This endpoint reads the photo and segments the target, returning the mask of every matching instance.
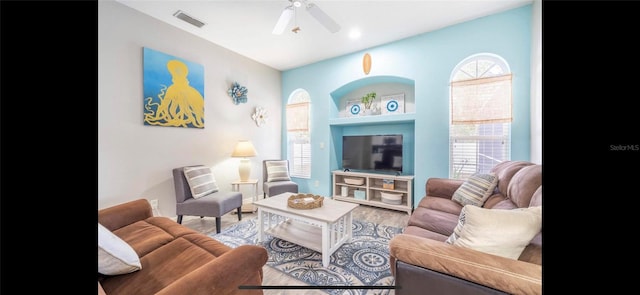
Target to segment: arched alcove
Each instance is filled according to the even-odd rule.
[[[357,100],[363,95],[371,91],[376,91],[378,101],[383,95],[404,94],[405,104],[405,114],[415,113],[415,80],[397,76],[371,76],[349,82],[331,92],[332,103],[330,110],[330,118],[336,118],[345,117],[344,110],[347,101],[352,100]]]
[[[330,93],[331,99],[331,105],[329,109],[329,122],[331,137],[331,147],[330,166],[331,170],[341,169],[342,145],[342,137],[348,135],[403,134],[403,169],[403,174],[409,175],[414,173],[415,129],[415,100],[415,81],[404,77],[394,76],[372,76],[352,81],[341,86]],[[404,98],[404,109],[402,113],[354,116],[346,112],[347,101],[359,100],[363,95],[372,91],[378,93],[376,98],[379,102],[385,96],[402,94]]]

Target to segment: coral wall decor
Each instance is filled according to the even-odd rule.
[[[367,75],[369,74],[371,69],[372,61],[371,57],[369,53],[366,53],[363,57],[363,70],[366,76]]]
[[[245,87],[238,84],[240,83],[234,82],[233,83],[231,87],[228,91],[229,96],[232,97],[233,101],[234,104],[237,105],[241,103],[246,103],[248,99],[247,100],[247,95],[248,89]]]
[[[204,128],[204,69],[202,65],[191,62],[157,51],[147,48],[143,48],[143,83],[144,101],[143,105],[144,125],[196,128]]]

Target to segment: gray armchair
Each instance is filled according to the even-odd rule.
[[[176,206],[177,222],[181,224],[183,215],[191,216],[210,217],[215,217],[216,223],[216,232],[220,234],[221,226],[221,217],[234,209],[237,209],[238,220],[241,220],[242,192],[224,192],[218,191],[207,195],[197,199],[193,197],[187,180],[184,173],[184,167],[172,169],[174,182],[176,198]],[[201,165],[195,165],[190,167],[203,166]]]
[[[263,198],[274,196],[286,192],[298,193],[298,184],[290,180],[286,180],[276,181],[269,182],[268,179],[267,162],[274,161],[286,161],[288,167],[289,163],[288,160],[263,160]]]

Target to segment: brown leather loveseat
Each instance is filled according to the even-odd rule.
[[[139,257],[141,269],[129,273],[106,276],[98,273],[98,290],[108,295],[123,294],[134,294],[138,295],[153,294],[264,294],[260,289],[239,289],[239,286],[261,286],[263,276],[262,267],[267,263],[268,255],[265,248],[253,245],[247,245],[231,248],[205,235],[188,228],[166,217],[154,217],[149,203],[145,198],[98,210],[98,222],[130,246]]]
[[[463,181],[443,178],[429,178],[426,183],[426,194],[413,212],[403,233],[394,237],[390,242],[391,268],[396,281],[396,295],[411,294],[542,294],[542,231],[536,234],[516,260],[446,243],[445,242],[452,234],[459,221],[459,216],[463,206],[451,199],[455,191],[462,185]],[[524,161],[506,161],[495,166],[492,170],[498,176],[498,182],[494,191],[481,207],[488,209],[512,209],[542,206],[542,166]]]

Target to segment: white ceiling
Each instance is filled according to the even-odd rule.
[[[193,1],[180,0],[115,0],[121,3],[176,27],[208,40],[218,45],[281,71],[290,69],[387,43],[499,12],[522,6],[534,2],[530,0],[416,0],[410,1],[376,0],[355,0],[347,1],[325,0],[307,0],[314,3],[337,22],[341,26],[341,30],[333,34],[328,31],[304,9],[297,9],[296,17],[289,25],[282,35],[275,35],[271,33],[283,9],[290,4],[288,0],[200,0]],[[196,27],[172,15],[179,10],[206,24],[201,28]],[[349,34],[352,29],[361,30],[361,37],[355,40],[349,39]],[[295,21],[302,30],[296,34],[291,31]]]

